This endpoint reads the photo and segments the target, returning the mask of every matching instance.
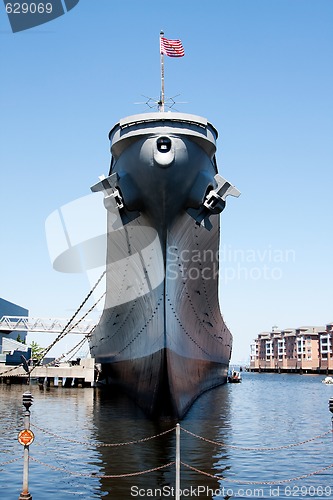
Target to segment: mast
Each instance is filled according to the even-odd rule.
[[[162,39],[164,35],[164,31],[160,31],[160,58],[161,78],[161,85],[160,100],[158,104],[159,106],[159,110],[160,112],[164,112],[165,95],[164,84],[164,55],[162,51]]]

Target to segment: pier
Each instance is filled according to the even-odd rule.
[[[80,364],[67,363],[61,363],[60,366],[34,366],[31,374],[31,378],[38,379],[39,383],[45,382],[49,387],[55,385],[55,379],[59,380],[57,386],[62,386],[67,387],[71,386],[74,380],[74,385],[93,386],[95,377],[95,360],[91,358],[80,359]],[[2,383],[14,383],[20,380],[24,380],[28,379],[30,375],[24,370],[23,366],[14,367],[5,365],[0,368]]]
[[[253,367],[251,366],[248,371],[250,372],[265,373],[276,373],[280,374],[284,373],[305,374],[329,375],[333,375],[333,369],[324,368],[316,367],[317,368],[299,367],[289,368],[277,366],[275,367],[263,366]]]

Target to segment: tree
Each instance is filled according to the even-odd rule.
[[[34,362],[35,362],[38,364],[39,364],[43,357],[43,354],[45,349],[38,345],[40,344],[36,343],[38,342],[32,341],[30,345],[32,353],[31,355]]]

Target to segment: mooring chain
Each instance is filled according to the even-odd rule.
[[[43,352],[43,359],[53,346],[79,324],[96,306],[105,295],[105,291],[102,295],[93,305],[88,311],[85,315],[83,315],[70,329],[69,327],[72,322],[85,304],[99,284],[106,273],[105,269],[97,281],[94,286],[90,291],[79,307],[67,323],[60,334],[58,336]],[[8,376],[9,373],[23,366],[23,363],[20,364],[10,369],[5,372],[0,373],[0,377],[4,376]],[[61,359],[66,356],[64,354],[59,358],[43,366],[50,366],[55,363]],[[85,337],[89,338],[95,327],[95,325],[91,330]],[[11,376],[26,376],[26,374],[12,374]],[[30,368],[30,375],[37,365]],[[72,350],[76,349],[74,347]]]
[[[90,308],[78,321],[71,326],[69,327],[67,331],[65,331],[63,336],[67,335],[69,333],[84,320],[97,305],[102,299],[106,294],[106,292],[104,292],[100,297]],[[87,338],[91,333],[91,331],[87,333],[86,336]],[[96,327],[94,326],[92,330]]]
[[[95,327],[95,325],[88,334],[87,333],[83,339],[66,353],[61,355],[61,356],[50,362],[42,366],[45,367],[49,367],[59,362],[64,358],[68,356],[71,352],[80,347],[85,343],[87,339],[91,334],[91,333]],[[0,377],[4,375],[8,376],[9,377],[25,377],[28,375],[25,373],[14,374],[9,375],[7,374],[23,366],[21,364],[16,366],[5,372],[0,373]],[[33,370],[30,370],[30,374],[31,372]]]
[[[90,313],[107,293],[105,291],[101,296],[81,318],[65,332],[63,331],[48,348],[50,350],[55,344],[57,342],[63,338],[81,322],[84,318],[90,314]],[[74,346],[71,350],[52,361],[42,366],[45,367],[51,366],[61,361],[65,357],[66,357],[73,351],[86,341],[91,335],[96,326],[95,324],[92,328],[79,343]],[[47,353],[43,354],[44,358]],[[30,370],[30,374],[31,372],[33,370]]]
[[[63,354],[57,358],[50,362],[43,365],[43,368],[48,367],[52,367],[52,366],[57,364],[58,363],[64,358],[68,356],[71,352],[77,348],[81,347],[87,339],[86,336],[85,338],[79,341],[79,343],[74,346],[71,350],[66,353]],[[25,376],[25,374],[22,374],[22,376]],[[30,372],[31,373],[32,369]]]
[[[87,334],[82,340],[78,342],[75,346],[66,353],[56,360],[45,365],[42,366],[50,366],[57,363],[58,362],[65,357],[68,357],[73,351],[78,350],[82,347],[87,340]],[[69,360],[73,357],[75,353],[69,358]]]
[[[324,437],[329,434],[332,434],[332,429],[322,434],[309,439],[305,440],[304,441],[276,447],[244,447],[240,446],[232,445],[211,440],[191,432],[181,426],[181,430],[190,435],[204,441],[214,445],[223,446],[228,448],[240,450],[245,451],[274,451],[291,448],[305,444]]]
[[[6,376],[11,372],[17,369],[18,368],[23,366],[23,364],[21,364],[19,365],[13,366],[13,367],[9,369],[5,372],[2,372],[0,373],[0,377],[5,376]],[[11,376],[19,376],[22,374],[16,374],[18,375],[12,374],[14,375],[8,375]],[[26,374],[23,375],[26,376]]]
[[[258,481],[238,480],[211,474],[196,468],[185,463],[181,462],[183,466],[200,474],[207,476],[211,478],[225,481],[231,483],[251,485],[275,485],[297,481],[305,479],[312,476],[320,474],[332,468],[333,464],[316,471],[296,477],[292,478],[274,481]]]
[[[46,355],[56,343],[64,337],[69,331],[74,328],[74,326],[70,329],[66,331],[80,311],[89,299],[103,278],[106,273],[105,269],[93,287],[82,302],[78,308],[69,320],[65,326],[62,331],[52,343],[44,350],[42,360]],[[90,313],[92,309],[99,301],[103,297],[100,297],[100,298],[89,311]],[[33,371],[36,366],[35,366],[31,368],[30,373]],[[81,319],[80,321],[85,317],[87,316],[85,314]]]
[[[95,473],[81,473],[73,471],[70,471],[66,469],[48,464],[41,461],[30,455],[30,459],[33,461],[51,469],[75,476],[93,478],[105,479],[110,478],[121,478],[137,476],[142,475],[160,470],[171,466],[176,463],[173,461],[161,466],[136,472],[130,473],[111,475],[99,475]]]
[[[159,437],[167,434],[175,430],[175,427],[172,428],[155,435],[132,441],[116,443],[109,443],[105,444],[101,443],[83,442],[76,440],[64,437],[51,432],[40,427],[35,424],[31,423],[30,425],[35,428],[47,434],[60,439],[73,443],[87,446],[102,447],[117,447],[135,444],[143,443]]]
[[[66,357],[73,351],[77,348],[81,347],[87,339],[93,330],[93,328],[83,339],[66,353],[61,355],[61,356],[54,360],[42,366],[44,367],[48,367],[53,365],[57,363],[62,359]],[[13,374],[9,375],[7,374],[23,366],[22,364],[15,366],[9,370],[5,372],[0,373],[0,377],[4,375],[8,376],[9,377],[25,377],[28,375],[25,373]]]

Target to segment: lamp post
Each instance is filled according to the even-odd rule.
[[[24,429],[19,434],[18,439],[19,443],[24,446],[24,456],[23,479],[23,486],[22,491],[19,497],[19,500],[32,500],[32,496],[29,492],[28,486],[29,468],[29,445],[33,442],[34,438],[34,434],[30,429],[30,407],[33,402],[33,398],[32,394],[27,390],[23,395],[23,404],[26,410],[24,416]]]

